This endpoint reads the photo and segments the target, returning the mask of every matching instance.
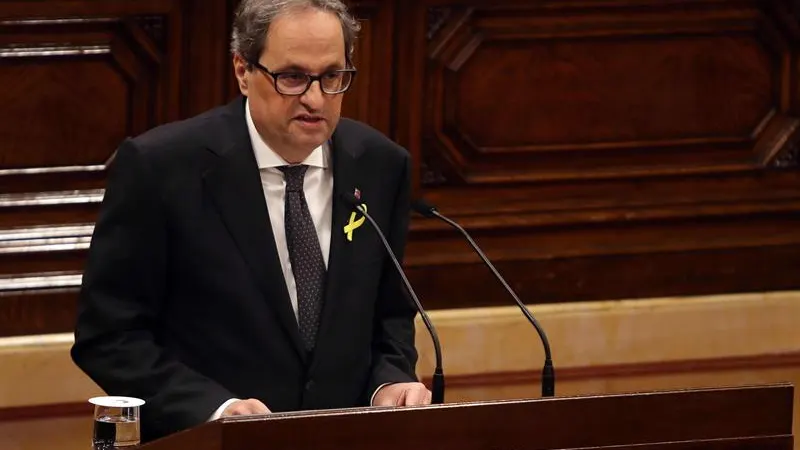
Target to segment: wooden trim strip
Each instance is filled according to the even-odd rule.
[[[106,164],[101,165],[85,165],[46,167],[33,167],[5,169],[0,169],[0,176],[24,175],[47,174],[82,172],[97,172],[106,170]],[[10,21],[14,24],[27,25],[43,25],[54,24],[83,23],[87,19],[75,18],[76,19],[28,20]],[[114,22],[114,19],[96,19],[95,22]],[[9,21],[1,21],[0,25],[8,25]]]
[[[103,20],[111,17],[116,18],[136,15],[155,14],[167,14],[174,13],[177,8],[177,1],[159,0],[115,1],[94,2],[91,8],[87,7],[86,2],[71,0],[56,2],[41,2],[19,1],[4,2],[0,10],[5,20],[3,21],[5,25],[12,24],[14,19],[33,19],[41,21],[49,19],[61,19],[65,17],[81,18],[88,21],[97,18]]]
[[[576,376],[584,369],[596,374],[631,373],[632,367],[654,367],[650,370],[666,371],[680,360],[699,368],[721,359],[734,366],[754,363],[756,355],[779,355],[800,353],[800,332],[795,319],[800,313],[799,292],[766,293],[571,303],[529,306],[546,331],[553,351],[557,378]],[[442,345],[445,375],[476,375],[484,373],[540,372],[544,357],[538,336],[516,306],[430,311],[431,318],[437,329]],[[422,323],[417,321],[417,343],[420,356],[418,371],[423,377],[433,372],[434,355],[430,337]]]
[[[24,406],[0,408],[0,422],[30,420],[36,420],[85,416],[91,416],[93,413],[93,406],[87,402],[75,402],[73,403],[64,403],[47,405]]]
[[[664,375],[698,372],[720,372],[725,371],[766,369],[796,366],[800,366],[800,352],[777,354],[766,354],[749,356],[645,363],[618,364],[581,367],[555,368],[556,381],[573,381],[641,376]],[[448,377],[445,373],[447,387],[470,388],[538,383],[541,379],[541,371],[510,371],[472,374],[459,374]],[[431,377],[423,377],[423,383],[430,385]]]
[[[0,275],[0,295],[7,295],[14,294],[18,291],[28,290],[47,289],[80,288],[83,274],[79,273],[59,272],[57,273],[27,274],[22,276],[13,274],[9,275]]]
[[[59,191],[49,192],[0,194],[0,207],[4,208],[9,207],[40,206],[59,206],[67,204],[101,203],[105,194],[105,189],[87,189],[78,191]]]
[[[44,239],[48,239],[91,236],[94,230],[94,224],[88,223],[82,224],[73,224],[49,226],[34,226],[26,228],[21,228],[17,227],[4,229],[0,229],[0,242],[7,241],[26,241]]]

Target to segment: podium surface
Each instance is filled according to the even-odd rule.
[[[366,408],[299,412],[225,418],[142,445],[140,450],[239,450],[268,449],[319,450],[330,449],[367,450],[450,449],[473,450],[611,449],[667,450],[687,449],[790,450],[793,446],[792,423],[794,389],[792,385],[779,385],[668,391],[623,394],[477,402],[398,408]]]

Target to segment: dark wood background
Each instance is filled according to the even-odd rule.
[[[795,289],[800,282],[800,0],[352,0],[353,11],[364,22],[355,60],[360,72],[355,88],[346,96],[345,115],[368,122],[408,148],[414,157],[414,190],[467,227],[526,302],[537,303]],[[0,2],[0,245],[0,336],[71,331],[82,264],[104,184],[104,167],[121,140],[161,123],[187,117],[227,101],[236,93],[227,46],[234,0],[46,0]],[[442,223],[414,218],[406,267],[428,309],[510,304],[510,300],[462,239]]]

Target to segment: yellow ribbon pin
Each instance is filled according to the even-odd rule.
[[[356,212],[351,212],[351,214],[348,222],[344,229],[345,234],[348,241],[352,242],[353,231],[363,225],[365,221],[365,217],[362,217],[356,220]],[[365,212],[368,211],[366,204],[362,204],[361,207]]]

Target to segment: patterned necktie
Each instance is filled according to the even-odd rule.
[[[282,166],[286,181],[285,202],[285,230],[291,265],[297,290],[298,318],[299,330],[307,351],[313,350],[320,321],[326,269],[315,227],[306,201],[303,189],[304,177],[308,167],[304,165]]]

